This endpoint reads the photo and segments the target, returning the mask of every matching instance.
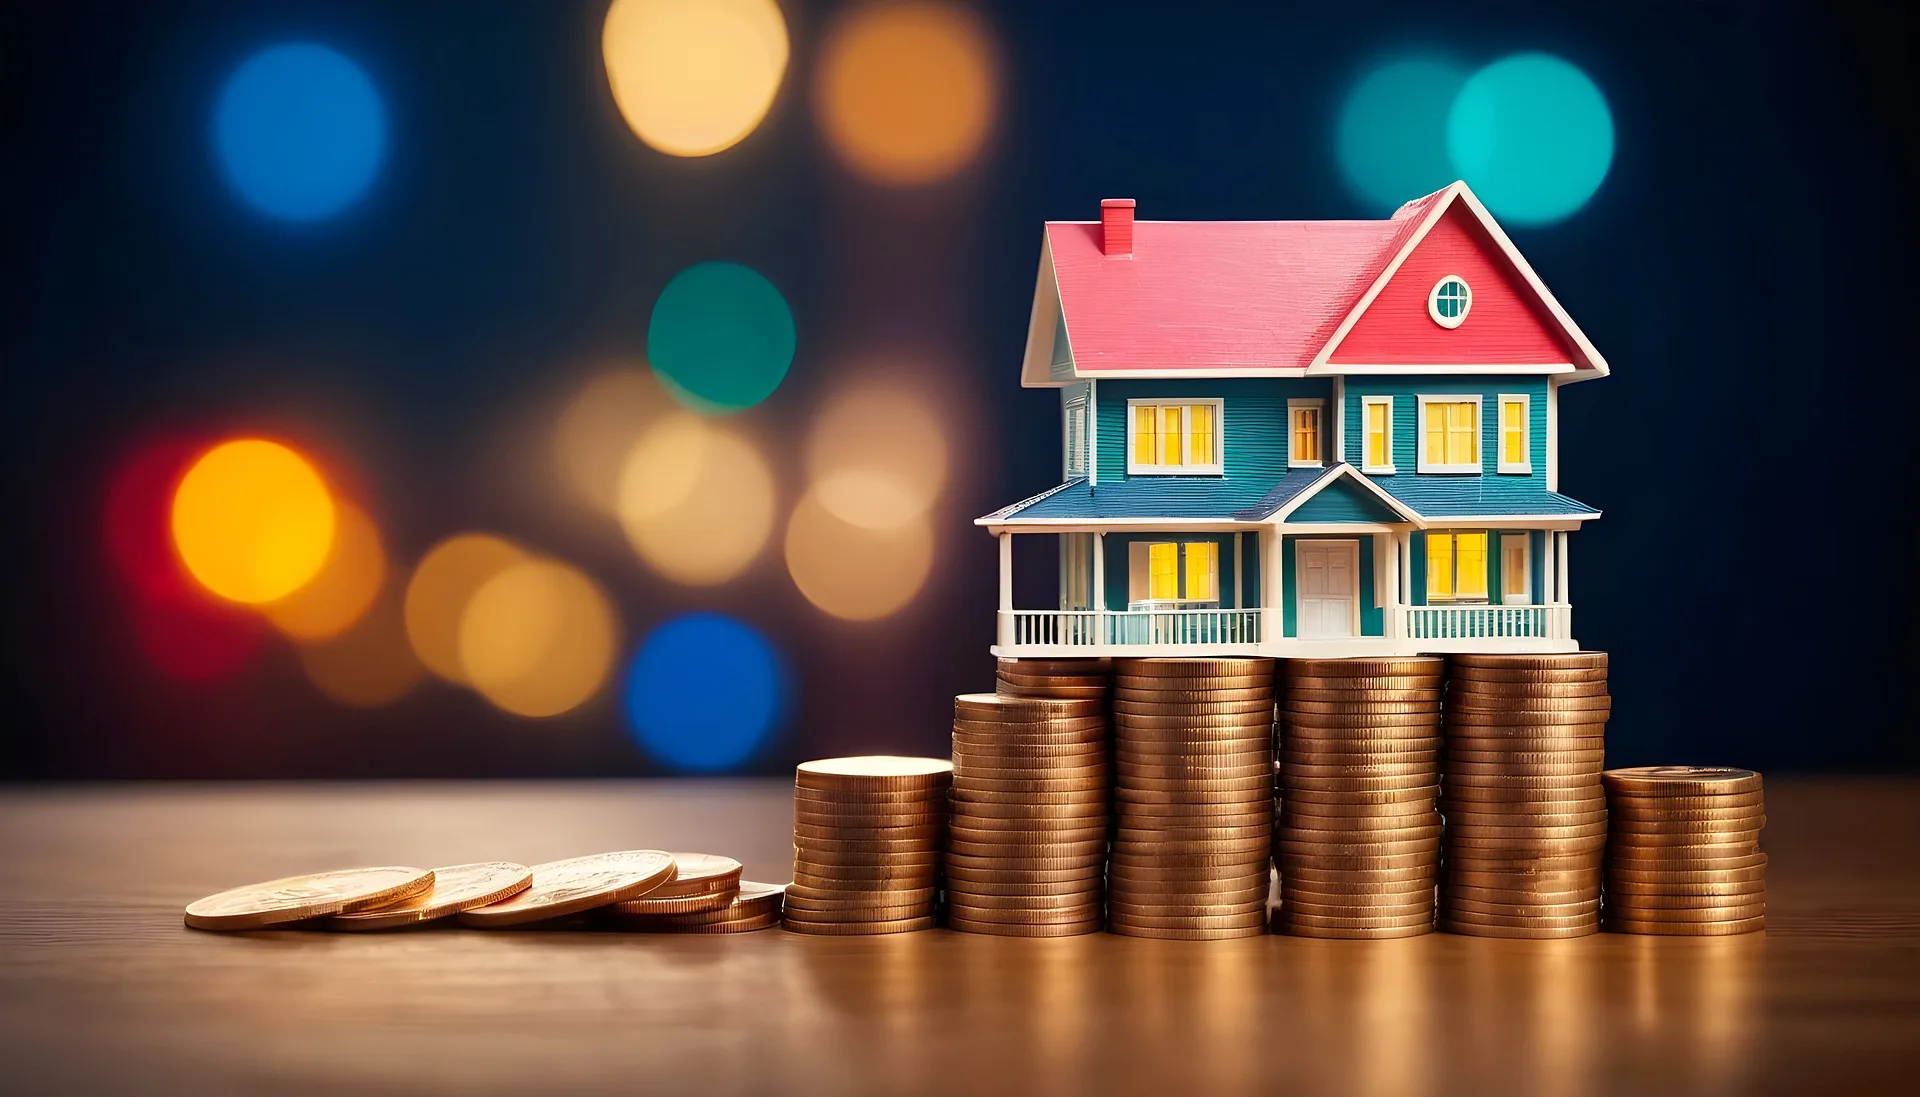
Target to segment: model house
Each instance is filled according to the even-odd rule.
[[[1568,539],[1599,511],[1558,492],[1557,425],[1562,387],[1607,374],[1607,364],[1465,184],[1457,182],[1378,221],[1136,222],[1133,200],[1104,200],[1100,220],[1046,224],[1021,384],[1060,390],[1063,442],[1059,484],[976,521],[1000,539],[1001,578],[996,654],[1005,657],[1237,654],[1291,656],[1575,650],[1568,595]],[[1057,534],[1060,596],[1055,608],[1015,608],[1012,601],[1013,537]]]

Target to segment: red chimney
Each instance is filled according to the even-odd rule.
[[[1101,203],[1102,251],[1108,257],[1131,257],[1133,252],[1135,199],[1103,199]]]

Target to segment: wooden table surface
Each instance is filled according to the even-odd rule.
[[[1535,1095],[1914,1092],[1920,1069],[1920,780],[1769,780],[1770,930],[1740,938],[1667,939],[1610,935],[1542,944],[1436,935],[1400,941],[1329,942],[1277,937],[1210,943],[1159,942],[1102,935],[1053,940],[998,939],[939,930],[891,937],[811,939],[776,931],[713,938],[441,929],[370,936],[285,931],[218,936],[181,927],[185,902],[238,883],[337,865],[546,859],[610,848],[702,849],[741,857],[753,879],[787,879],[790,794],[781,782],[160,786],[4,790],[0,801],[0,1090],[8,1093],[321,1094],[817,1093],[904,1096],[943,1093],[1275,1093]]]

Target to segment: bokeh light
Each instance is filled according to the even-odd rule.
[[[830,403],[809,431],[805,460],[819,503],[840,520],[868,528],[886,528],[908,522],[925,513],[944,485],[948,467],[948,447],[940,418],[921,393],[883,383],[868,383],[843,393]]]
[[[683,411],[658,420],[634,447],[625,464],[620,484],[618,516],[630,543],[643,560],[664,577],[686,585],[703,586],[725,582],[742,572],[761,552],[774,526],[776,498],[772,474],[758,450],[743,436]]]
[[[814,101],[820,125],[834,151],[856,174],[887,185],[920,185],[948,178],[975,159],[989,134],[996,108],[995,65],[989,36],[976,15],[959,5],[931,0],[857,6],[832,28],[822,49]]]
[[[778,653],[758,631],[735,619],[715,613],[693,613],[667,620],[646,637],[626,676],[626,710],[638,742],[647,751],[676,769],[698,772],[722,772],[746,762],[776,732],[788,708],[787,677]]]
[[[365,615],[344,632],[320,641],[302,644],[299,651],[301,666],[311,683],[324,695],[341,704],[357,708],[374,708],[401,700],[424,676],[425,670],[410,645],[403,618],[402,596],[397,586],[388,585]]]
[[[341,211],[367,190],[378,169],[388,139],[385,110],[373,82],[355,62],[327,46],[298,42],[273,45],[252,55],[235,70],[219,93],[212,124],[214,149],[226,179],[248,204],[271,217],[297,222],[321,221]]]
[[[463,533],[446,539],[429,551],[416,567],[406,589],[403,607],[404,629],[414,652],[428,670],[447,681],[462,683],[466,681],[460,655],[461,622],[475,594],[495,576],[529,559],[528,553],[508,540],[486,533]]]
[[[824,506],[818,488],[808,491],[796,506],[786,532],[785,557],[789,571],[800,593],[821,610],[847,620],[873,620],[893,614],[909,602],[925,584],[933,560],[933,537],[925,514],[879,529],[844,520]]]
[[[603,59],[614,101],[632,131],[652,148],[676,156],[706,156],[733,146],[754,130],[767,113],[783,79],[790,51],[785,20],[773,0],[612,0],[602,32]]]
[[[755,270],[732,262],[704,262],[681,271],[666,285],[653,307],[646,346],[651,366],[674,395],[695,410],[725,414],[754,406],[772,394],[786,376],[794,355],[796,340],[793,316],[781,292]]]
[[[311,463],[287,446],[263,439],[243,439],[221,443],[201,456],[183,477],[172,501],[171,522],[174,544],[187,569],[199,583],[218,596],[245,604],[260,604],[283,598],[314,578],[328,558],[334,536],[335,506],[327,487]]]
[[[1583,71],[1565,60],[1543,53],[1520,53],[1498,60],[1471,76],[1453,100],[1446,127],[1448,149],[1457,172],[1496,216],[1513,223],[1539,225],[1559,221],[1581,209],[1597,190],[1611,166],[1615,141],[1613,122],[1605,97]]]
[[[316,640],[339,635],[360,619],[374,603],[387,574],[387,562],[380,536],[371,518],[357,506],[345,500],[335,500],[335,535],[325,561],[314,578],[283,599],[261,607],[266,617],[278,630],[297,640]]]
[[[1467,75],[1455,65],[1437,58],[1405,58],[1382,64],[1367,72],[1347,94],[1336,127],[1336,158],[1349,187],[1384,214],[1411,199],[1435,191],[1456,179],[1447,146],[1448,113]]]
[[[150,663],[168,677],[185,682],[204,683],[228,677],[252,663],[264,647],[266,630],[257,616],[233,604],[214,602],[208,595],[172,598],[137,595],[128,607],[135,642]]]
[[[545,559],[524,561],[496,574],[475,592],[461,619],[458,638],[459,659],[466,682],[502,710],[525,717],[547,717],[570,711],[588,700],[605,682],[613,660],[616,626],[609,599],[592,581],[571,566]]]
[[[554,440],[554,458],[561,476],[577,498],[598,513],[613,516],[617,511],[620,480],[627,458],[650,423],[676,406],[652,373],[642,368],[617,368],[598,375],[582,387],[561,414]]]
[[[171,517],[174,495],[181,480],[206,448],[206,444],[177,436],[146,442],[115,469],[107,487],[102,517],[106,555],[115,572],[138,594],[156,599],[179,600],[188,592],[200,592],[179,557],[173,542]]]

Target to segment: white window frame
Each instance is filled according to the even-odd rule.
[[[1496,462],[1497,472],[1503,474],[1531,474],[1531,437],[1530,394],[1501,393],[1497,395],[1496,430]],[[1505,460],[1506,427],[1504,421],[1504,407],[1510,403],[1517,403],[1522,407],[1521,432],[1522,461],[1511,463]]]
[[[1203,535],[1196,535],[1197,540],[1183,540],[1179,534],[1172,534],[1170,540],[1137,540],[1129,543],[1127,607],[1130,611],[1183,609],[1199,606],[1220,606],[1222,546]],[[1144,575],[1148,584],[1147,594],[1151,595],[1151,571],[1150,558],[1151,546],[1168,543],[1175,547],[1175,598],[1169,599],[1137,598],[1134,580]],[[1187,589],[1188,545],[1201,543],[1214,544],[1214,556],[1212,577],[1215,597],[1210,599],[1191,598]]]
[[[1477,393],[1464,394],[1421,394],[1417,396],[1418,406],[1416,449],[1416,470],[1420,473],[1465,474],[1478,474],[1483,471],[1484,457],[1484,408],[1482,395]],[[1430,403],[1448,404],[1459,403],[1471,403],[1475,406],[1476,440],[1476,455],[1480,460],[1471,464],[1436,464],[1428,462],[1426,446],[1428,434],[1428,407]]]
[[[1436,536],[1454,538],[1449,557],[1453,572],[1450,578],[1454,594],[1436,594],[1433,590],[1433,575],[1431,569],[1431,549],[1423,545],[1427,570],[1425,597],[1430,605],[1495,605],[1496,589],[1491,581],[1493,554],[1500,550],[1499,531],[1478,527],[1440,527],[1427,530],[1426,535],[1429,539]],[[1480,534],[1485,540],[1483,564],[1487,589],[1484,594],[1463,596],[1458,593],[1459,557],[1458,536]]]
[[[1088,401],[1084,398],[1076,398],[1064,404],[1062,429],[1063,435],[1063,480],[1086,476],[1089,462],[1087,433],[1089,428]],[[1079,417],[1079,432],[1076,440],[1074,428],[1076,412]]]
[[[1394,398],[1390,395],[1371,395],[1362,397],[1362,413],[1360,426],[1361,450],[1361,469],[1362,473],[1391,475],[1397,471],[1393,463],[1394,449],[1393,413],[1394,409]],[[1384,451],[1387,459],[1384,465],[1367,464],[1369,451],[1370,431],[1368,420],[1368,409],[1373,406],[1384,406],[1386,410],[1384,433]]]
[[[1535,605],[1531,572],[1531,532],[1501,532],[1498,536],[1501,565],[1500,603],[1504,605]],[[1520,574],[1523,579],[1523,590],[1516,595],[1512,594],[1507,590],[1509,571],[1506,566],[1506,546],[1513,541],[1518,541],[1520,546],[1521,568]],[[1511,601],[1517,597],[1523,601]]]
[[[1162,398],[1157,399],[1128,399],[1126,414],[1126,438],[1127,472],[1129,476],[1182,475],[1224,475],[1224,398]],[[1159,464],[1140,464],[1135,461],[1137,408],[1144,405],[1159,409],[1179,406],[1182,410],[1182,446],[1190,445],[1190,435],[1187,429],[1187,408],[1205,405],[1213,409],[1213,447],[1215,460],[1210,464],[1185,464],[1176,466]]]
[[[1445,329],[1456,329],[1462,325],[1470,312],[1473,300],[1473,292],[1470,285],[1464,277],[1456,274],[1448,274],[1441,277],[1429,291],[1427,306],[1430,319],[1439,326]],[[1444,317],[1438,309],[1439,293],[1444,286],[1456,280],[1465,292],[1460,313],[1453,317]]]
[[[1327,401],[1319,398],[1290,398],[1287,402],[1286,443],[1289,468],[1311,468],[1324,467],[1328,440],[1328,430]],[[1317,438],[1319,452],[1310,459],[1296,458],[1293,451],[1295,431],[1295,415],[1298,410],[1315,409],[1319,415]]]

